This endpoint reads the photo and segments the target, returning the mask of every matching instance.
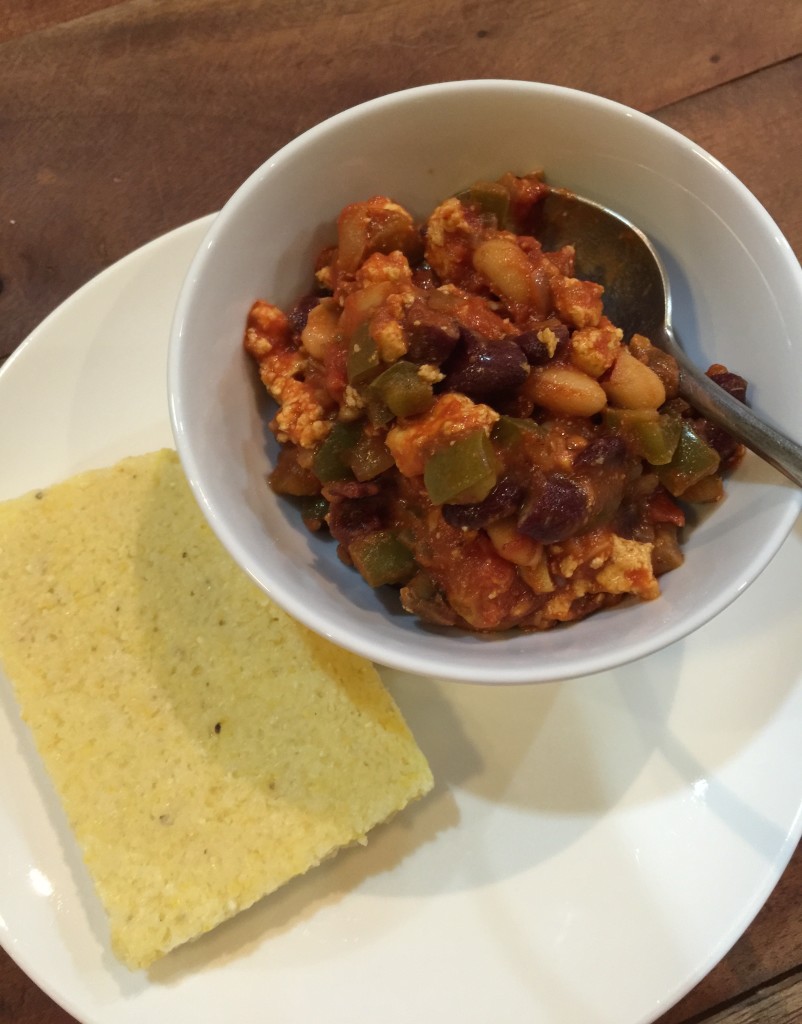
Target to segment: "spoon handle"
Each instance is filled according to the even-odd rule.
[[[706,418],[715,423],[786,476],[798,486],[802,486],[802,447],[759,418],[752,410],[720,387],[690,361],[671,332],[666,330],[663,346],[675,356],[680,368],[680,395]]]

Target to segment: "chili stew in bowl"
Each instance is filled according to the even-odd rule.
[[[650,600],[660,595],[658,577],[683,563],[680,541],[688,503],[716,503],[724,497],[723,477],[744,455],[741,447],[677,395],[678,369],[673,358],[639,334],[628,337],[606,317],[602,286],[574,277],[574,246],[547,253],[537,239],[539,209],[550,188],[541,174],[505,174],[496,181],[480,181],[438,204],[422,224],[389,196],[348,204],[337,217],[337,243],[319,253],[310,290],[286,312],[263,300],[255,301],[248,315],[245,345],[278,409],[269,425],[283,448],[269,480],[275,492],[294,498],[307,528],[331,532],[342,560],[356,569],[371,587],[396,586],[403,609],[430,623],[480,631],[543,630],[579,619],[628,597]],[[746,381],[717,364],[708,371],[720,384],[744,399]]]

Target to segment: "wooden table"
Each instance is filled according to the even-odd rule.
[[[92,276],[141,244],[191,219],[217,209],[241,181],[272,152],[305,129],[343,108],[390,91],[436,81],[475,77],[521,78],[581,88],[627,103],[684,132],[728,165],[761,200],[800,255],[802,249],[802,2],[793,0],[519,0],[270,0],[0,0],[0,360],[9,355],[40,320]],[[659,1023],[788,1024],[802,1020],[802,854],[798,851],[762,912],[724,960]],[[0,953],[0,1024],[67,1024],[72,1020]]]

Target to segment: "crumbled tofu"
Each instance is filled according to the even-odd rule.
[[[433,211],[427,222],[427,236],[430,244],[439,247],[444,246],[447,235],[455,233],[471,234],[472,228],[466,219],[463,205],[457,198],[453,197],[445,201]]]
[[[333,290],[334,286],[334,280],[333,269],[329,264],[318,269],[315,273],[315,279],[320,287],[327,290]]]
[[[249,318],[251,325],[260,334],[272,342],[282,343],[289,339],[290,331],[289,322],[285,313],[275,305],[262,301],[256,301],[250,312]]]
[[[553,357],[558,345],[558,339],[552,328],[543,328],[538,332],[536,336],[539,341],[546,346],[549,359]]]
[[[436,365],[428,364],[422,364],[418,369],[417,376],[426,383],[435,384],[443,380],[445,376]]]
[[[442,280],[459,279],[463,266],[470,266],[471,260],[470,255],[475,243],[475,229],[467,219],[464,207],[456,198],[450,198],[435,209],[427,221],[426,230],[426,258],[429,264]]]
[[[330,434],[333,425],[315,390],[306,382],[290,379],[284,381],[281,394],[281,407],[272,422],[271,427],[280,443],[291,442],[303,448],[312,448]]]
[[[376,252],[369,256],[356,272],[355,278],[359,287],[365,287],[371,284],[386,282],[404,284],[412,281],[412,272],[407,259],[401,251],[394,251],[388,254]]]
[[[570,344],[570,356],[572,364],[594,378],[598,378],[613,365],[620,349],[623,338],[623,331],[612,324],[606,317],[602,317],[598,326],[590,326],[578,329],[572,334]]]
[[[346,385],[338,417],[341,422],[350,422],[360,418],[365,407],[365,400],[354,387],[350,385]]]
[[[408,349],[408,339],[402,324],[408,308],[415,299],[411,291],[398,291],[387,295],[371,319],[370,328],[371,337],[375,343],[382,361],[386,363],[392,363],[403,357]]]
[[[557,312],[560,316],[578,328],[593,327],[599,324],[603,312],[602,299],[603,290],[602,286],[590,281],[585,281],[563,276],[556,276],[550,281],[552,294]]]
[[[272,397],[280,400],[286,381],[294,378],[303,370],[306,361],[304,355],[291,345],[291,332],[288,319],[282,311],[271,304],[259,301],[255,303],[250,312],[244,339],[244,348],[257,362],[261,379]]]
[[[614,535],[612,541],[612,553],[609,560],[597,575],[598,585],[607,592],[613,594],[635,593],[638,597],[648,600],[659,596],[659,585],[654,575],[652,565],[652,544],[624,538]]]
[[[382,361],[386,363],[392,363],[403,357],[408,347],[406,336],[400,323],[392,319],[384,319],[377,316],[371,327],[371,336],[375,343]]]
[[[427,412],[413,420],[397,424],[388,432],[386,442],[395,460],[398,469],[405,476],[422,475],[428,457],[437,449],[460,436],[480,428],[489,433],[490,429],[499,418],[499,413],[487,405],[476,403],[460,393],[448,393],[439,397]]]

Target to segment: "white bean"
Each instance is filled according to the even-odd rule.
[[[607,395],[601,385],[592,377],[580,370],[568,366],[556,365],[533,371],[524,386],[527,395],[539,405],[552,412],[568,416],[588,417],[600,412],[607,404]]]
[[[301,341],[304,348],[313,358],[322,361],[326,351],[338,332],[339,311],[336,302],[330,298],[325,298],[310,310],[306,324],[301,335]]]
[[[620,351],[607,379],[601,382],[610,404],[620,408],[635,409],[657,409],[666,401],[665,388],[661,380],[651,368],[631,354],[624,346]]]

